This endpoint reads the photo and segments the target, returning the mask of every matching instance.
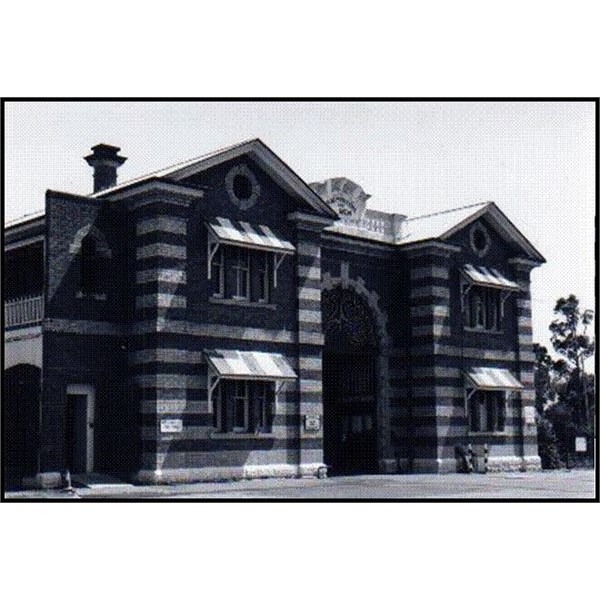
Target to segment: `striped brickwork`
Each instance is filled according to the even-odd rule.
[[[521,451],[520,455],[523,461],[522,468],[526,470],[541,470],[541,461],[538,454],[537,437],[537,431],[535,423],[528,422],[526,414],[534,410],[535,404],[534,371],[535,356],[533,350],[531,311],[530,272],[538,264],[528,261],[515,259],[509,261],[512,265],[514,278],[520,288],[516,296],[517,339],[516,352],[518,359],[518,370],[519,378],[525,389],[520,394],[520,407],[517,407],[515,418],[522,433]]]
[[[299,446],[298,463],[305,466],[309,471],[318,469],[323,464],[323,432],[322,421],[323,415],[322,350],[324,341],[321,318],[321,260],[320,229],[300,219],[296,221],[297,233],[297,273],[298,295],[298,387],[299,391],[297,412],[299,425]],[[306,416],[317,416],[321,421],[320,431],[307,431],[304,425]]]
[[[135,370],[157,373],[134,376],[132,383],[145,391],[141,406],[142,436],[142,466],[137,479],[146,482],[168,482],[255,476],[290,476],[298,474],[297,447],[297,432],[299,427],[297,382],[287,382],[282,392],[278,395],[271,434],[216,433],[213,426],[213,417],[208,408],[207,378],[208,372],[204,352],[199,348],[226,347],[233,349],[256,350],[256,342],[240,328],[230,328],[228,338],[219,335],[225,326],[217,326],[212,334],[191,322],[179,322],[175,332],[170,332],[167,321],[158,335],[160,346],[155,345],[130,353],[130,361]],[[284,341],[263,341],[260,345],[261,350],[280,353],[294,370],[298,370],[298,359],[295,353],[295,346]],[[180,433],[168,434],[159,432],[161,419],[181,419],[184,428]],[[276,340],[276,331],[254,329],[262,340]]]
[[[185,409],[194,411],[186,413],[187,425],[194,429],[208,426],[211,418],[206,412],[206,373],[196,368],[197,355],[193,354],[184,357],[182,353],[177,353],[178,348],[164,348],[166,341],[159,333],[160,324],[166,321],[184,319],[187,313],[187,206],[158,202],[151,205],[145,204],[132,206],[131,215],[135,224],[134,259],[135,263],[132,305],[133,319],[129,349],[129,374],[128,388],[131,401],[137,403],[140,416],[140,472],[160,473],[165,466],[174,440],[160,433],[161,418],[180,418]],[[136,333],[146,325],[142,335]],[[195,403],[188,408],[188,399]]]
[[[408,468],[414,472],[439,472],[455,470],[454,449],[457,437],[464,436],[464,410],[462,377],[456,359],[447,356],[455,353],[450,322],[450,272],[451,258],[455,251],[454,247],[435,243],[422,246],[406,254],[410,264],[410,350],[409,373],[410,382],[405,419],[407,426],[402,431],[407,437],[403,444],[409,447]]]
[[[389,409],[390,451],[395,457],[397,472],[406,473],[410,471],[410,465],[411,445],[412,441],[409,400],[410,373],[408,352],[406,348],[390,348],[388,359],[389,393]]]
[[[315,475],[322,464],[322,432],[305,432],[300,441],[304,415],[322,415],[321,349],[323,341],[320,311],[320,261],[319,232],[298,229],[298,300],[290,297],[290,323],[288,328],[268,328],[270,313],[256,326],[248,327],[217,323],[203,323],[195,320],[193,311],[187,311],[186,275],[191,267],[187,251],[187,227],[182,208],[178,205],[171,214],[149,219],[143,216],[137,222],[135,321],[131,329],[130,368],[130,386],[140,405],[141,433],[141,457],[137,480],[144,482],[169,482],[238,477]],[[208,401],[208,367],[203,349],[275,352],[282,355],[298,375],[298,380],[287,381],[277,397],[271,433],[222,433],[215,431]],[[161,432],[161,420],[181,420],[182,431],[174,433]],[[287,306],[278,305],[278,310],[288,310]],[[231,312],[242,310],[232,305]]]

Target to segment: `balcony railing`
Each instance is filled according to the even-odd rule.
[[[7,301],[4,305],[5,323],[6,327],[22,326],[42,323],[44,310],[43,296],[28,296]]]

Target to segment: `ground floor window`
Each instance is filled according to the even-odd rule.
[[[213,413],[214,417],[214,427],[221,432],[246,433],[269,433],[272,429],[273,411],[275,392],[275,383],[271,381],[221,380],[217,386],[213,395],[214,407]]]
[[[504,431],[505,425],[506,399],[506,393],[503,391],[489,391],[477,390],[469,397],[469,428],[471,432],[500,432]]]

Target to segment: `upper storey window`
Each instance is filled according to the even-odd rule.
[[[231,267],[233,272],[233,298],[239,300],[250,300],[250,272],[251,256],[249,251],[243,248],[235,247],[233,250],[233,258]]]
[[[500,291],[496,289],[491,289],[478,286],[474,286],[468,291],[465,303],[465,325],[470,328],[491,331],[500,331],[501,298]]]
[[[504,304],[510,293],[519,290],[519,285],[503,276],[498,270],[467,264],[462,268],[462,293],[461,297],[465,328],[490,332],[501,332],[504,313]]]
[[[295,253],[294,246],[276,235],[269,227],[262,225],[254,226],[244,222],[236,222],[219,216],[214,222],[207,223],[208,231],[208,279],[210,283],[212,297],[235,302],[247,302],[265,305],[271,302],[273,289],[277,288],[277,272],[285,256]]]

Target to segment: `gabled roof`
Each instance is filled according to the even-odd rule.
[[[404,222],[404,232],[402,243],[410,243],[430,239],[436,239],[443,238],[449,231],[453,231],[465,224],[477,218],[483,213],[490,202],[482,202],[453,209],[407,218]]]
[[[533,260],[542,263],[546,262],[544,257],[537,250],[498,207],[494,202],[483,202],[465,206],[455,209],[409,218],[404,223],[404,233],[400,244],[409,244],[421,241],[436,239],[445,241],[458,231],[484,215],[501,237],[521,248],[526,255]]]
[[[218,150],[117,185],[91,195],[95,198],[109,197],[116,192],[150,179],[166,179],[170,181],[178,182],[220,164],[247,154],[256,162],[282,187],[289,193],[306,201],[315,211],[321,215],[337,219],[337,214],[281,159],[259,139],[256,138]]]

